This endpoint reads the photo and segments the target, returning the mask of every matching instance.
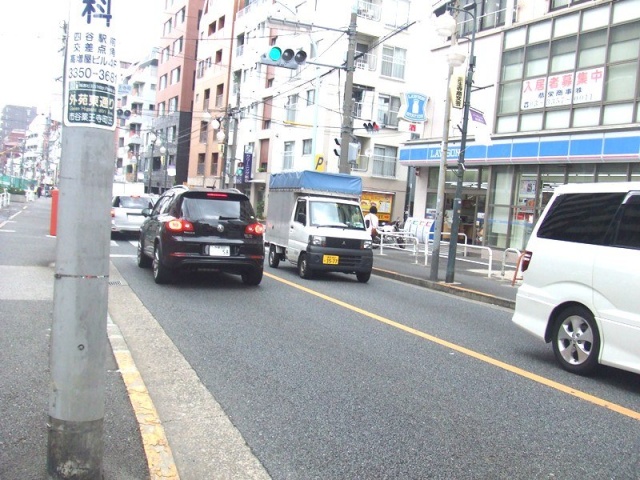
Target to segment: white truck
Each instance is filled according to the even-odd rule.
[[[341,272],[356,275],[359,282],[366,283],[371,275],[373,264],[372,240],[365,227],[360,202],[362,181],[360,177],[343,174],[335,174],[312,171],[273,173],[269,181],[268,207],[265,236],[265,242],[268,247],[268,259],[270,267],[277,268],[280,262],[286,260],[297,267],[299,276],[306,279],[311,278],[315,272]]]

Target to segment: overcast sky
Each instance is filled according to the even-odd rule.
[[[67,20],[70,2],[82,2],[82,0],[3,0],[0,9],[0,61],[2,65],[2,79],[0,83],[0,109],[8,104],[38,107],[39,113],[47,113],[50,105],[61,101],[61,83],[54,80],[62,75],[63,61],[62,53],[57,52],[62,48],[62,22]],[[138,61],[148,55],[153,47],[157,46],[162,30],[162,15],[164,7],[164,0],[112,0],[113,26],[116,32],[119,46],[119,55],[122,60]]]

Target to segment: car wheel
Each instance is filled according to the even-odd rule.
[[[137,265],[141,268],[147,268],[151,266],[152,262],[152,260],[143,253],[143,250],[141,241],[138,242],[137,251]]]
[[[258,268],[245,271],[241,274],[242,281],[245,285],[256,286],[260,284],[263,277],[263,269],[256,269]]]
[[[589,310],[581,306],[573,306],[562,311],[557,318],[553,328],[553,334],[552,341],[554,354],[557,360],[564,369],[575,374],[586,375],[591,374],[597,366],[600,346],[600,338],[598,328],[593,316]]]
[[[152,264],[154,281],[158,284],[164,284],[170,282],[172,277],[171,272],[162,262],[162,254],[160,244],[157,244],[154,249],[154,256]]]
[[[369,280],[371,276],[371,272],[357,272],[356,275],[358,282],[363,283],[367,283]]]
[[[302,254],[299,259],[298,264],[298,272],[300,277],[304,279],[308,279],[312,278],[312,272],[310,267],[309,267],[307,255],[306,254]]]
[[[280,257],[278,253],[277,252],[275,245],[270,245],[268,258],[269,266],[273,268],[278,268],[280,261]]]

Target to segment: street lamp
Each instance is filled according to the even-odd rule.
[[[451,231],[451,236],[445,282],[447,283],[454,283],[455,267],[457,248],[457,242],[460,222],[462,187],[465,168],[464,164],[466,145],[471,91],[472,87],[475,64],[474,48],[475,44],[477,7],[475,0],[461,9],[453,8],[457,10],[471,15],[472,19],[472,31],[469,60],[465,86],[463,113],[462,138],[461,136],[460,151],[457,167],[457,178],[455,195],[453,207],[453,217]]]
[[[454,68],[460,66],[465,61],[465,56],[456,49],[457,41],[456,34],[457,24],[455,19],[448,12],[438,18],[438,23],[436,30],[439,35],[447,38],[451,37],[451,47],[447,56],[448,67],[448,72],[446,85],[445,110],[445,115],[443,129],[437,191],[436,214],[432,253],[432,260],[430,274],[430,278],[433,282],[438,280],[438,276],[441,240],[444,218],[446,164],[448,155],[448,148],[449,132],[451,113],[451,95],[449,89]]]

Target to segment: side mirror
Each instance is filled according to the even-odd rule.
[[[152,209],[150,208],[146,208],[141,211],[143,212],[141,212],[144,217],[149,217],[151,214]]]

